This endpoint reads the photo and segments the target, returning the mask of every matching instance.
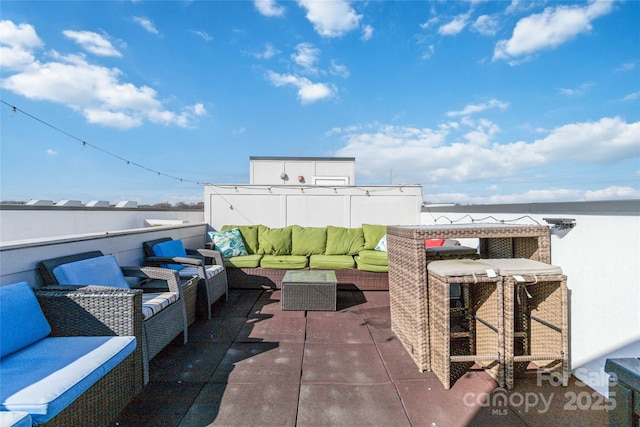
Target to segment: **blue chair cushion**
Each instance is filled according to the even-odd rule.
[[[132,336],[104,336],[82,337],[51,337],[43,339],[30,346],[2,359],[0,366],[0,410],[30,412],[34,425],[45,423],[58,414],[133,352],[136,347],[136,339]]]
[[[156,256],[167,257],[187,257],[187,253],[181,240],[172,240],[168,241],[155,244],[152,248],[153,251]],[[161,266],[165,268],[170,268],[176,270],[180,270],[185,267],[180,264],[169,264]]]
[[[0,286],[0,359],[10,354],[30,345],[46,337],[51,333],[51,327],[43,312],[31,287],[25,282]]]
[[[53,269],[53,273],[60,285],[94,285],[107,286],[126,289],[131,289],[125,278],[117,261],[113,255],[106,255],[104,256],[91,258],[79,261],[63,264]]]

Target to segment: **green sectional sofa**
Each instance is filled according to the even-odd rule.
[[[222,252],[230,288],[245,288],[260,289],[265,287],[278,288],[286,271],[300,269],[322,269],[335,270],[339,289],[388,290],[388,266],[385,239],[387,226],[381,225],[364,224],[360,227],[350,228],[330,226],[322,227],[304,227],[296,225],[279,228],[272,228],[261,225],[224,225],[219,232],[214,231],[208,232],[211,242],[210,246]]]

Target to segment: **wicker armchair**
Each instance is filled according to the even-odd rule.
[[[162,308],[150,317],[146,317],[142,322],[142,346],[143,384],[147,384],[149,380],[149,361],[155,357],[161,350],[182,333],[184,345],[188,340],[188,325],[185,300],[178,276],[174,270],[151,267],[120,267],[125,277],[143,279],[156,279],[166,281],[170,293],[178,294],[178,300]],[[57,289],[68,289],[68,284],[61,287],[53,272],[56,267],[77,261],[103,256],[101,251],[93,251],[41,261],[38,266],[45,289],[53,285]],[[143,302],[140,308],[140,315],[142,315],[145,302],[157,297],[162,293],[146,292],[143,295]],[[59,316],[66,317],[70,314],[62,311]]]
[[[207,319],[211,319],[211,305],[223,295],[228,299],[228,280],[221,253],[211,249],[187,249],[180,243],[181,249],[187,256],[163,256],[154,250],[155,245],[174,241],[170,238],[162,238],[142,243],[145,255],[145,264],[150,266],[163,267],[170,264],[183,266],[177,271],[182,279],[198,275],[199,281],[199,303],[199,312],[205,315]],[[210,259],[214,264],[207,263]]]
[[[142,342],[143,332],[141,307],[142,303],[142,292],[138,290],[128,290],[103,287],[88,286],[74,289],[43,289],[36,291],[36,295],[46,317],[52,328],[51,336],[135,336],[138,342]],[[142,388],[142,349],[139,345],[134,352],[123,362],[118,365],[45,425],[106,425],[116,417]]]

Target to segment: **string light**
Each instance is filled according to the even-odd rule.
[[[182,182],[187,182],[202,185],[201,182],[194,181],[167,174],[162,172],[131,161],[83,140],[45,121],[22,110],[0,99],[1,103],[10,107],[13,113],[19,112],[32,119],[40,123],[81,143],[83,148],[88,146],[105,154],[122,161],[127,165],[133,165],[137,167],[148,171],[154,173],[158,176],[162,176]]]

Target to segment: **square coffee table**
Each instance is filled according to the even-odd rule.
[[[336,296],[337,282],[335,271],[329,270],[294,270],[286,272],[281,284],[281,302],[282,310],[334,311],[336,311]]]

